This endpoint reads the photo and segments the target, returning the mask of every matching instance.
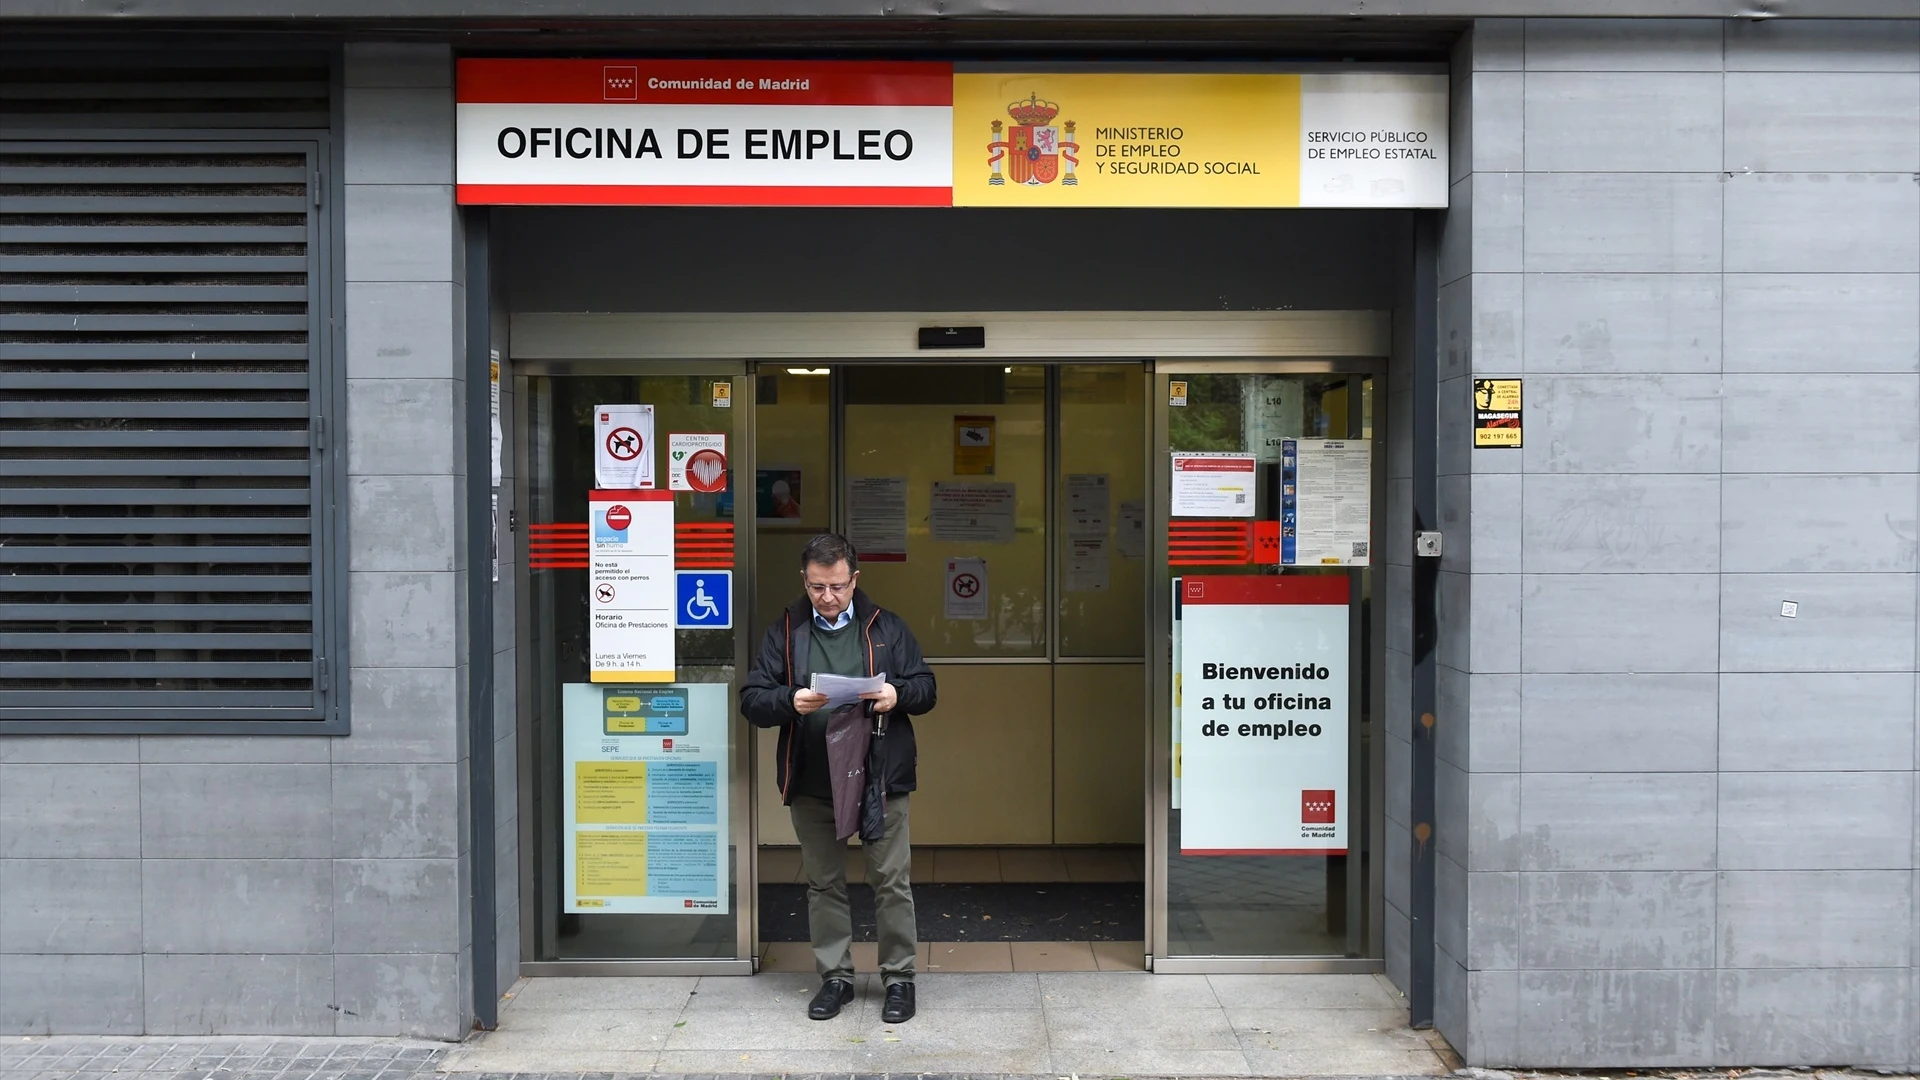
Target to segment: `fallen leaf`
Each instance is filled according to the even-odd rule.
[[[883,1041],[890,1042],[899,1042],[902,1040],[900,1038],[893,1036],[887,1036]]]
[[[676,1028],[683,1027],[686,1025],[687,1021],[683,1020],[678,1022],[673,1025]]]
[[[852,1043],[863,1043],[867,1040],[862,1037],[850,1037],[846,1040]]]

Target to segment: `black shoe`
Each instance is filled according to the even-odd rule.
[[[915,1014],[915,993],[914,984],[910,982],[896,982],[886,988],[885,1000],[881,1016],[883,1023],[890,1024],[899,1024],[911,1019]]]
[[[844,1006],[852,1002],[855,995],[854,987],[849,981],[835,978],[827,980],[808,1006],[808,1017],[814,1020],[828,1020],[838,1015]]]

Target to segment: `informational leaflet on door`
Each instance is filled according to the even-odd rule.
[[[1068,547],[1064,589],[1069,592],[1102,591],[1108,589],[1110,576],[1109,528],[1111,505],[1109,474],[1088,473],[1067,475],[1067,533]]]
[[[1015,532],[1016,487],[1009,483],[936,482],[932,486],[929,526],[933,540],[944,542],[1012,543]]]
[[[589,493],[588,508],[590,527],[589,633],[590,681],[597,683],[626,682],[671,682],[675,677],[676,586],[674,552],[673,492],[665,490],[596,490]]]
[[[674,433],[669,435],[668,458],[668,490],[704,493],[713,493],[725,490],[728,484],[728,464],[725,433]]]
[[[855,477],[848,482],[848,537],[862,561],[900,563],[907,562],[908,506],[908,480],[904,477]]]
[[[1255,455],[1244,453],[1196,453],[1176,452],[1171,455],[1171,517],[1194,517],[1253,518],[1256,510],[1255,486],[1256,464]]]
[[[728,911],[728,691],[726,685],[608,686],[575,683],[563,687],[564,747],[563,791],[565,912],[573,913],[724,913]]]
[[[1365,566],[1370,565],[1370,443],[1365,440],[1330,440],[1284,439],[1281,444],[1281,511],[1280,562],[1284,565],[1334,565]]]
[[[595,486],[604,489],[649,489],[656,486],[653,471],[654,445],[654,416],[652,404],[602,404],[595,407]]]
[[[1349,579],[1345,574],[1186,576],[1180,586],[1179,710],[1181,791],[1180,843],[1183,855],[1342,854],[1348,847]]]

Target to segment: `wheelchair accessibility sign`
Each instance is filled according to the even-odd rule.
[[[676,629],[731,629],[733,624],[731,597],[731,571],[697,571],[677,570]]]

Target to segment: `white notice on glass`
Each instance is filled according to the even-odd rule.
[[[650,489],[654,487],[653,463],[654,419],[653,406],[641,404],[602,404],[595,408],[595,471],[597,488],[612,490]]]
[[[1142,500],[1128,500],[1120,502],[1116,543],[1118,554],[1125,558],[1144,558],[1147,550],[1145,508]]]
[[[1108,588],[1110,575],[1110,563],[1108,543],[1104,536],[1096,537],[1070,537],[1064,587],[1069,592],[1102,591]]]
[[[1015,485],[1008,483],[971,483],[935,482],[933,486],[929,521],[932,538],[937,541],[959,542],[1012,543],[1015,532]]]
[[[944,615],[948,620],[983,620],[988,618],[988,581],[986,560],[976,558],[956,558],[947,560],[945,578]]]
[[[1255,516],[1255,455],[1245,453],[1176,453],[1171,454],[1171,516],[1178,517],[1251,518]]]
[[[862,477],[850,479],[848,494],[848,538],[863,562],[907,562],[908,507],[908,480],[904,477]]]
[[[1370,442],[1366,440],[1298,440],[1286,440],[1281,466],[1282,564],[1370,566]]]
[[[1066,477],[1068,498],[1066,526],[1069,537],[1105,537],[1109,525],[1110,497],[1109,478],[1107,474],[1070,474]]]
[[[886,674],[883,672],[870,677],[848,677],[825,673],[816,673],[811,677],[810,690],[827,695],[826,708],[835,708],[859,701],[862,694],[880,692],[886,682]]]

